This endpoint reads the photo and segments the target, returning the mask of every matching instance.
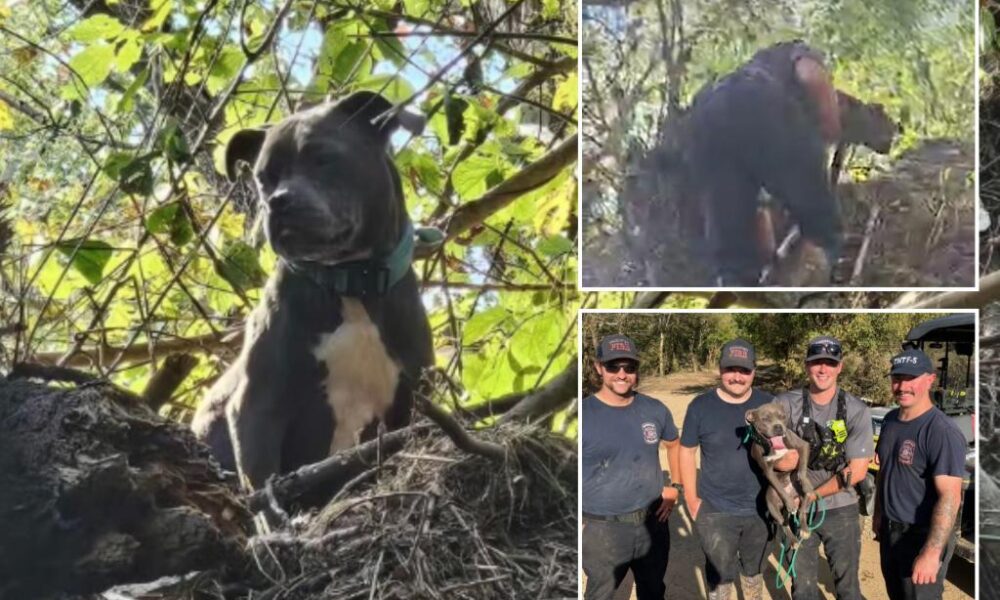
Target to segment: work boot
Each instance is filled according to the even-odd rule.
[[[758,574],[750,577],[741,575],[741,585],[743,592],[743,596],[744,600],[763,600],[763,578],[761,574]]]
[[[732,582],[717,585],[714,590],[709,591],[709,600],[730,600],[734,586]]]

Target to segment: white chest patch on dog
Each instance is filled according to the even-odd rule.
[[[393,402],[401,368],[389,357],[377,327],[370,319],[364,307],[358,300],[343,297],[341,310],[343,321],[334,332],[322,335],[313,352],[314,356],[328,367],[324,385],[327,401],[333,412],[336,424],[330,446],[331,453],[356,445],[363,429],[374,420],[383,418]]]

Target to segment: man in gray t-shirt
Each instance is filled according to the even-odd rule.
[[[870,410],[862,401],[839,388],[837,379],[842,369],[842,349],[838,340],[829,336],[822,336],[809,341],[805,362],[809,383],[807,387],[779,394],[774,401],[785,405],[793,429],[811,445],[809,478],[822,502],[818,507],[814,523],[820,521],[820,510],[825,504],[825,515],[812,534],[800,547],[796,561],[796,577],[793,581],[793,600],[819,599],[818,582],[819,545],[821,541],[833,576],[838,600],[860,600],[859,563],[861,546],[859,514],[854,486],[865,478],[869,461],[874,453],[873,433]],[[779,464],[778,468],[789,469],[795,465]]]

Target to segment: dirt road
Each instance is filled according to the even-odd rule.
[[[671,517],[671,548],[669,565],[667,598],[671,600],[706,598],[703,575],[704,558],[685,509],[680,508]],[[639,390],[664,402],[669,408],[678,427],[682,425],[687,406],[693,397],[716,384],[717,373],[712,371],[694,373],[680,373],[661,378],[644,378]],[[863,596],[869,600],[884,600],[888,598],[880,572],[878,544],[870,538],[871,520],[863,517],[860,579]],[[961,558],[954,558],[950,566],[944,594],[945,600],[967,600],[973,598],[974,586],[974,574],[972,566]],[[775,589],[777,556],[775,552],[770,558],[770,568],[765,571],[765,580],[772,599],[790,599],[790,592],[786,589]],[[824,598],[835,598],[832,577],[825,564],[821,559],[820,572],[820,588]],[[630,580],[626,580],[615,600],[635,599]]]

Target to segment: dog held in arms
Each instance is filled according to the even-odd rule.
[[[787,414],[783,405],[776,403],[770,403],[746,412],[745,419],[751,430],[751,455],[761,468],[769,485],[765,498],[769,512],[784,533],[792,549],[809,536],[809,531],[806,525],[809,506],[805,498],[815,491],[808,478],[809,445],[789,427]],[[796,481],[792,480],[791,473],[775,470],[775,463],[787,453],[790,448],[798,451],[798,465],[796,469]],[[791,516],[798,514],[799,536],[795,535],[790,525]]]
[[[280,259],[258,305],[248,317],[242,351],[199,406],[191,427],[225,468],[238,470],[241,481],[252,489],[260,489],[273,474],[288,472],[375,436],[380,425],[392,430],[407,425],[422,369],[434,364],[431,333],[411,263],[415,231],[406,211],[400,177],[387,153],[390,136],[399,126],[418,133],[424,125],[423,116],[395,109],[384,97],[370,92],[357,92],[336,103],[325,103],[295,114],[272,127],[239,131],[225,148],[228,178],[235,179],[238,160],[252,164],[268,240]]]

